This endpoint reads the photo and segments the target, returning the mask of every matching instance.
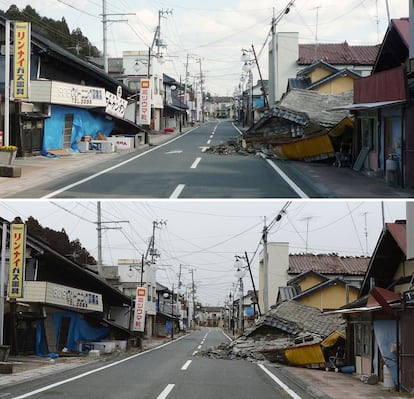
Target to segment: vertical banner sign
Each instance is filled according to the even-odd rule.
[[[140,93],[139,116],[139,124],[146,125],[150,125],[151,121],[151,96],[150,83],[150,79],[141,79],[140,86]]]
[[[137,287],[136,293],[135,304],[134,322],[133,326],[133,330],[143,332],[145,327],[146,299],[147,293],[147,289],[144,287]]]
[[[10,298],[23,298],[23,283],[25,259],[25,224],[12,223],[10,231],[10,253],[9,278],[8,293]]]
[[[31,42],[30,27],[30,23],[16,21],[14,28],[14,73],[13,77],[14,83],[14,98],[25,99],[29,97],[30,64],[30,48]]]

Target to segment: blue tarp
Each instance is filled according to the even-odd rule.
[[[374,320],[374,330],[375,338],[378,344],[380,351],[385,363],[389,370],[392,376],[394,383],[397,384],[397,372],[398,374],[397,365],[397,355],[395,351],[397,340],[397,321],[393,320]]]
[[[83,136],[90,136],[95,139],[98,133],[109,136],[114,127],[115,123],[113,120],[107,120],[103,114],[96,114],[84,109],[56,105],[52,105],[51,110],[51,117],[45,120],[42,153],[43,155],[47,155],[47,149],[59,149],[63,148],[63,136],[65,120],[65,115],[69,114],[73,114],[73,122],[71,140],[71,149],[74,151],[79,151],[77,144]]]
[[[67,318],[70,320],[69,329],[65,346],[69,351],[78,351],[78,341],[99,341],[107,337],[110,331],[110,327],[91,327],[86,320],[85,320],[78,314],[71,312],[64,312],[60,313],[54,313],[53,315],[55,338],[56,342],[58,342],[62,318]],[[37,326],[36,341],[36,354],[39,356],[43,356],[47,355],[46,344],[42,327],[42,323],[38,322]]]

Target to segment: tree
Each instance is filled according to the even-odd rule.
[[[93,256],[89,252],[88,250],[83,247],[79,239],[77,239],[70,241],[68,236],[65,230],[57,231],[44,227],[34,218],[31,215],[26,222],[28,234],[45,242],[45,243],[64,256],[72,258],[77,263],[88,265],[96,265],[97,263]]]
[[[99,50],[89,42],[88,38],[83,35],[81,29],[78,27],[71,32],[64,17],[57,21],[49,18],[40,16],[36,10],[29,5],[27,5],[21,12],[17,6],[13,4],[9,8],[4,14],[9,20],[17,20],[31,22],[33,31],[38,33],[65,49],[70,51],[79,56],[90,56],[99,57],[101,54]]]

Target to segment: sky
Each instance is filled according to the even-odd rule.
[[[101,201],[102,219],[104,228],[102,232],[103,264],[109,266],[117,264],[119,258],[139,259],[146,253],[151,235],[154,221],[159,222],[155,232],[155,247],[161,255],[156,261],[157,269],[157,281],[171,289],[174,283],[177,288],[180,265],[181,265],[183,287],[190,287],[192,282],[191,269],[197,290],[196,297],[203,305],[215,306],[224,304],[230,293],[234,294],[237,280],[234,264],[235,255],[242,256],[246,253],[251,264],[256,286],[258,288],[258,260],[262,245],[261,239],[264,224],[269,227],[268,242],[288,242],[290,254],[309,253],[337,253],[344,256],[370,256],[378,240],[384,223],[406,218],[406,202],[401,200],[378,201],[374,200],[322,200],[228,200],[115,200]],[[35,200],[1,200],[0,205],[0,216],[10,221],[19,215],[24,221],[30,216],[35,217],[42,226],[58,230],[64,229],[71,240],[79,239],[84,247],[97,259],[97,202],[80,200]],[[253,288],[247,272],[244,278],[245,289]],[[285,208],[280,221],[274,222],[275,217]]]
[[[178,80],[184,79],[186,59],[189,54],[189,73],[191,81],[200,75],[200,64],[204,79],[204,88],[213,95],[232,96],[240,81],[242,74],[240,57],[243,49],[250,49],[254,46],[263,78],[267,79],[267,47],[273,13],[277,17],[290,1],[260,0],[253,1],[243,0],[210,1],[190,0],[151,0],[106,0],[108,19],[108,56],[121,57],[123,51],[148,50],[152,42],[160,10],[165,12],[161,20],[161,37],[167,46],[164,52],[166,73]],[[338,43],[346,41],[352,45],[363,44],[371,45],[381,43],[388,25],[387,3],[390,18],[408,17],[408,0],[349,0],[339,2],[335,0],[295,0],[289,12],[277,24],[277,32],[299,32],[299,43]],[[59,20],[64,17],[71,31],[79,27],[92,44],[103,50],[102,1],[94,0],[33,0],[29,3],[40,15]],[[0,8],[6,11],[11,4],[16,4],[21,10],[28,4],[27,0],[0,1]],[[258,69],[253,69],[253,80],[259,80]]]

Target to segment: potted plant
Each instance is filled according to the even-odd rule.
[[[12,165],[16,157],[17,153],[17,147],[12,145],[8,145],[10,146],[4,146],[0,147],[0,165]]]

